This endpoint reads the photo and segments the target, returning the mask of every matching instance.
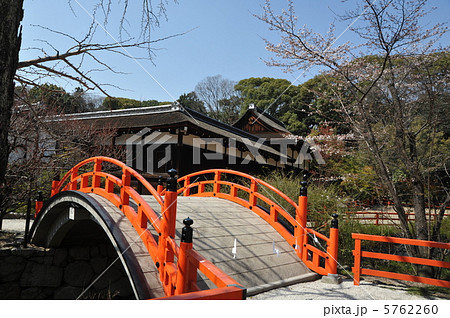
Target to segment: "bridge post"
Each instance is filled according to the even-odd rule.
[[[300,246],[300,250],[301,260],[305,260],[307,256],[306,243],[307,245],[307,233],[306,229],[307,217],[307,182],[302,180],[301,185],[298,206],[296,213],[296,218],[297,226],[294,233],[295,234],[297,247]]]
[[[255,194],[258,190],[258,185],[255,179],[253,179],[251,180],[250,191],[251,189],[249,196],[249,202],[250,208],[257,205],[257,198],[255,195]]]
[[[157,189],[157,193],[160,194],[161,194],[164,189],[163,182],[163,177],[161,176],[159,176],[158,180]]]
[[[78,167],[74,168],[72,168],[72,170],[70,178],[70,185],[69,189],[72,190],[78,190],[78,181],[76,179],[78,176]]]
[[[196,280],[197,273],[195,268],[190,265],[189,258],[189,251],[191,251],[193,246],[192,240],[193,236],[193,230],[190,226],[193,224],[193,220],[188,217],[182,221],[184,225],[181,235],[180,250],[178,257],[177,268],[177,274],[176,287],[175,294],[177,295],[185,293],[190,291],[189,287],[192,280]]]
[[[126,169],[124,168],[122,172],[122,186],[120,192],[120,197],[122,206],[129,205],[129,194],[127,193],[125,188],[130,186],[131,184],[131,176],[130,172]],[[94,183],[93,186],[94,188]]]
[[[160,267],[159,268],[161,281],[165,282],[165,267],[167,263],[174,263],[174,253],[166,246],[168,245],[167,240],[170,237],[174,239],[175,235],[176,210],[177,208],[177,180],[175,176],[177,172],[174,168],[168,171],[170,176],[167,180],[167,186],[161,213],[161,233],[159,233],[158,248],[158,255]]]
[[[42,191],[38,191],[38,193],[35,204],[35,218],[43,207],[43,195]]]
[[[185,181],[184,182],[184,186],[185,190],[184,191],[183,196],[189,196],[190,194],[190,177],[186,177]]]
[[[221,173],[220,171],[216,171],[214,176],[214,180],[213,191],[215,193],[220,193],[220,186],[219,181],[221,181]]]
[[[98,188],[99,186],[100,188],[101,181],[101,177],[95,174],[102,171],[102,160],[98,158],[94,161],[93,173],[94,173],[92,180],[92,187]]]
[[[168,236],[174,238],[176,231],[175,227],[176,223],[177,196],[177,180],[176,176],[177,172],[175,169],[171,169],[168,171],[170,176],[167,180],[167,186],[165,198],[164,203],[164,217],[167,222],[168,228]]]
[[[53,178],[51,188],[51,196],[53,196],[58,193],[58,189],[60,180],[59,175],[55,175]]]
[[[338,226],[338,214],[334,213],[332,216],[333,218],[331,221],[329,243],[327,248],[327,252],[329,256],[328,261],[328,270],[329,274],[337,274],[337,270],[338,248],[338,237],[339,233]]]

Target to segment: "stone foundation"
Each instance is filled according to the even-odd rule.
[[[64,247],[53,249],[48,249],[36,247],[21,248],[17,247],[0,248],[0,299],[25,299],[29,300],[42,299],[92,299],[135,299],[131,286],[116,252],[112,246],[107,244],[86,247]],[[84,290],[85,292],[80,298]],[[89,287],[94,282],[93,286]]]

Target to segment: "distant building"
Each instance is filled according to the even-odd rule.
[[[268,138],[284,138],[285,135],[291,135],[291,133],[286,129],[285,124],[252,104],[250,104],[248,109],[246,113],[232,126],[240,129],[259,137]]]
[[[103,127],[112,127],[116,130],[116,134],[111,143],[118,147],[123,147],[127,153],[127,163],[140,172],[146,172],[150,175],[158,175],[165,174],[171,167],[175,168],[180,176],[200,170],[216,168],[226,168],[251,173],[261,172],[265,167],[271,169],[276,167],[290,170],[294,169],[299,171],[307,167],[307,162],[301,162],[297,161],[303,141],[299,140],[292,144],[292,139],[288,146],[282,145],[285,139],[283,135],[289,133],[282,122],[256,108],[252,107],[232,126],[220,122],[196,111],[174,104],[168,105],[63,115],[53,117],[48,121],[79,121],[90,126]]]

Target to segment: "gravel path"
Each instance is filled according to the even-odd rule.
[[[352,279],[344,279],[342,283],[338,285],[323,282],[319,280],[312,282],[298,284],[266,292],[249,298],[256,300],[418,300],[443,299],[436,296],[424,297],[408,293],[407,288],[414,286],[424,286],[421,284],[410,283],[374,277],[364,277],[359,286],[354,286]]]

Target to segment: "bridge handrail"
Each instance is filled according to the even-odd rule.
[[[65,174],[60,181],[54,180],[52,184],[52,196],[62,191],[69,190],[77,190],[82,192],[98,194],[111,202],[124,213],[133,225],[139,235],[143,235],[148,238],[143,242],[155,262],[158,255],[154,240],[151,236],[144,233],[147,229],[147,224],[148,220],[158,233],[162,230],[159,217],[144,199],[139,195],[135,189],[131,187],[131,177],[133,177],[145,187],[155,198],[163,209],[164,201],[160,194],[154,189],[152,185],[137,172],[120,161],[109,157],[98,156],[86,159],[77,164]],[[113,164],[121,169],[122,177],[120,178],[106,172],[101,171],[103,162],[107,162]],[[94,163],[92,170],[79,174],[80,168],[90,163]],[[137,204],[137,211],[130,206],[130,198]],[[114,186],[120,187],[120,195],[114,194]],[[105,180],[102,187],[102,180]],[[92,179],[90,184],[89,178]]]
[[[254,180],[258,184],[262,185],[271,190],[278,195],[295,208],[297,208],[297,204],[295,202],[282,192],[268,183],[260,179],[245,173],[228,169],[209,169],[190,174],[182,177],[178,179],[178,182],[186,181],[187,178],[190,178],[204,174],[215,173],[213,174],[219,173],[223,173],[230,174],[245,178],[250,180]],[[178,189],[178,193],[182,193],[186,186],[184,186],[180,189]],[[218,180],[221,181],[223,180]]]
[[[337,274],[337,247],[338,242],[337,215],[335,221],[336,227],[330,229],[330,238],[306,226],[306,197],[299,196],[299,204],[296,203],[286,195],[276,188],[265,181],[242,172],[226,169],[209,169],[189,174],[178,179],[178,183],[182,184],[176,193],[186,196],[201,196],[222,198],[230,200],[250,209],[272,225],[295,250],[299,258],[312,270],[322,275],[333,274]],[[259,192],[261,185],[284,200],[295,209],[295,218],[290,214],[276,201]],[[251,182],[250,186],[244,185],[220,179],[223,174],[229,174],[247,179]],[[322,251],[314,246],[308,243],[308,235],[321,239],[326,243],[326,251]],[[214,175],[214,180],[210,179],[198,181],[193,179],[202,175]],[[248,200],[239,197],[237,193],[237,189],[247,192],[249,196]],[[229,193],[221,192],[221,185],[230,186]],[[257,199],[261,200],[271,208],[265,208],[257,204]],[[212,191],[205,191],[205,187],[208,183],[213,185]],[[321,266],[320,258],[325,259],[325,267]],[[190,190],[197,187],[197,193],[192,194]],[[284,219],[278,219],[281,215]]]
[[[122,173],[128,172],[131,176],[135,178],[154,196],[158,203],[162,206],[163,204],[163,198],[146,179],[133,169],[122,162],[116,159],[108,157],[102,156],[97,156],[86,159],[77,164],[67,172],[63,178],[57,184],[57,186],[54,190],[59,193],[60,187],[68,180],[69,176],[71,179],[78,176],[78,172],[79,168],[85,165],[90,163],[94,163],[99,162],[101,170],[101,162],[107,162],[111,163],[122,169]],[[102,172],[100,170],[94,172]]]
[[[245,291],[242,286],[198,253],[192,250],[185,251],[177,245],[175,238],[176,192],[157,191],[137,172],[116,159],[105,157],[93,157],[80,162],[68,171],[60,181],[54,180],[52,184],[52,196],[62,191],[71,190],[97,194],[108,200],[121,210],[131,223],[141,238],[149,253],[159,270],[161,279],[166,295],[171,296],[175,295],[175,287],[179,279],[186,279],[190,285],[185,291],[190,291],[186,294],[181,294],[176,297],[186,299],[195,295],[189,292],[199,291],[196,283],[198,270],[208,277],[218,288],[207,291],[202,291],[196,295],[201,298],[210,299],[242,299]],[[156,199],[161,206],[161,215],[165,215],[164,224],[149,205],[140,195],[137,191],[130,186],[131,177],[136,178]],[[103,162],[112,163],[122,169],[122,179],[111,174],[101,171]],[[180,268],[180,262],[175,262],[175,258],[179,260],[183,252],[191,265],[189,270],[194,274],[186,278],[185,268]],[[158,243],[153,237],[147,226],[148,219],[159,234]],[[79,174],[80,168],[90,163],[94,163],[93,170]],[[114,194],[114,184],[120,188],[120,195]],[[137,211],[130,204],[130,197],[137,205]],[[106,181],[102,187],[102,180]],[[180,288],[177,294],[184,289]],[[161,192],[165,195],[163,200]]]
[[[283,199],[296,210],[298,206],[293,200],[279,190],[263,180],[242,172],[226,169],[209,169],[189,174],[178,179],[178,183],[184,183],[176,192],[185,196],[190,196],[190,190],[196,186],[200,187],[209,184],[213,184],[213,191],[206,191],[202,190],[193,196],[210,196],[209,193],[213,196],[229,199],[252,210],[275,227],[282,236],[288,241],[290,245],[293,245],[295,240],[293,233],[289,232],[285,225],[279,222],[278,215],[284,216],[285,222],[290,224],[293,229],[297,227],[297,223],[295,219],[281,207],[278,203],[259,192],[261,186],[265,187]],[[224,180],[221,180],[222,175],[227,175],[227,174],[243,178],[250,181],[250,187],[245,185]],[[195,177],[209,174],[214,174],[214,180],[208,180],[196,181],[191,184],[190,181]],[[249,197],[248,201],[239,197],[237,193],[237,189],[247,192]],[[257,204],[257,199],[261,200],[270,206],[270,212]],[[230,186],[230,194],[220,192],[220,185],[225,185]]]

